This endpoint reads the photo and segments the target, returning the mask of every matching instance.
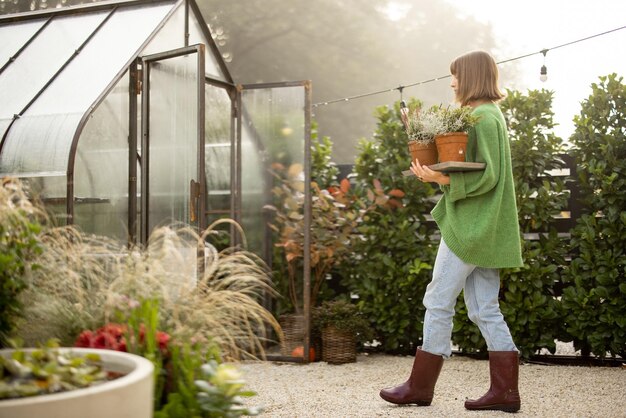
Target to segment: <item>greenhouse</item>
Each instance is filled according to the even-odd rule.
[[[18,177],[36,191],[60,225],[73,224],[87,232],[126,240],[132,244],[146,244],[151,231],[161,224],[181,222],[192,226],[199,232],[218,219],[227,217],[239,221],[246,233],[250,250],[269,256],[272,246],[262,206],[271,201],[272,175],[267,169],[277,162],[295,170],[302,187],[308,189],[310,136],[310,85],[309,81],[248,85],[235,84],[195,1],[140,1],[104,1],[95,4],[0,16],[0,138],[0,177]],[[306,220],[309,200],[300,198],[299,210]]]

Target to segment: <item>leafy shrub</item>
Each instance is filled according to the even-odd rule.
[[[318,137],[317,124],[314,123],[312,127],[311,142],[312,142],[311,151],[311,178],[322,190],[332,186],[337,186],[338,183],[337,178],[339,171],[335,163],[331,160],[332,154],[332,142],[329,137],[325,136],[321,138]]]
[[[39,220],[42,218],[41,211],[31,204],[20,182],[7,178],[1,180],[0,195],[0,347],[5,346],[16,325],[16,321],[22,314],[22,305],[18,296],[27,288],[26,276],[30,270],[39,267],[33,261],[41,251],[38,236],[41,231]]]
[[[364,342],[371,341],[373,334],[369,321],[366,320],[356,305],[344,300],[336,300],[332,301],[327,301],[314,308],[312,312],[313,332],[319,334],[325,327],[333,326],[338,330],[353,333],[357,341]]]
[[[369,210],[364,213],[357,229],[359,237],[352,245],[353,256],[339,267],[343,283],[350,292],[358,296],[358,306],[370,322],[382,349],[388,352],[412,353],[421,339],[424,311],[421,301],[430,277],[436,249],[436,245],[431,237],[432,227],[427,222],[424,214],[430,211],[435,203],[427,199],[434,194],[433,186],[416,181],[414,177],[406,177],[401,173],[410,167],[410,156],[407,146],[407,137],[400,119],[399,102],[392,108],[382,107],[376,108],[377,128],[373,140],[362,140],[359,145],[359,152],[354,169],[354,192]],[[414,101],[408,105],[412,108],[419,106],[419,102]]]
[[[262,408],[246,406],[241,398],[256,396],[255,392],[243,390],[244,382],[239,371],[233,365],[220,363],[212,360],[201,366],[202,378],[195,381],[195,385],[198,391],[197,398],[204,417],[213,418],[234,418],[242,416],[254,416],[262,413]]]
[[[621,77],[611,74],[600,78],[600,82],[591,84],[592,93],[582,104],[581,113],[574,118],[576,128],[571,140],[575,147],[571,152],[576,160],[581,192],[586,213],[578,221],[572,232],[572,243],[576,254],[571,263],[568,278],[568,286],[564,291],[562,300],[567,330],[574,342],[576,348],[603,357],[608,352],[613,355],[626,356],[626,100],[626,88]]]

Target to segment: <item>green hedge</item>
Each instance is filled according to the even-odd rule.
[[[525,94],[510,90],[501,105],[509,127],[523,248],[524,267],[502,270],[501,306],[514,338],[525,358],[546,349],[554,354],[557,341],[574,341],[575,348],[601,356],[626,354],[626,114],[626,92],[621,78],[611,74],[592,85],[593,93],[582,105],[581,114],[575,118],[576,132],[570,141],[576,146],[568,152],[562,140],[553,134],[552,92],[544,90],[529,91]],[[412,353],[421,340],[424,309],[421,301],[430,277],[438,242],[436,231],[424,216],[433,206],[436,189],[400,175],[409,167],[409,157],[396,103],[393,109],[386,107],[376,109],[378,124],[373,140],[361,140],[353,175],[357,193],[363,198],[371,197],[373,187],[384,194],[403,193],[401,205],[380,207],[364,215],[359,228],[361,240],[354,244],[352,260],[341,265],[339,272],[349,292],[358,295],[360,307],[370,320],[384,351],[391,352]],[[576,159],[580,185],[587,213],[579,219],[570,239],[556,233],[554,216],[567,208],[568,186],[562,178],[550,173],[565,166],[559,155],[567,152]],[[486,354],[486,346],[476,326],[469,321],[461,295],[458,300],[452,340],[461,351]]]
[[[414,352],[415,346],[421,340],[424,310],[421,300],[430,277],[437,243],[432,241],[424,213],[428,213],[434,204],[428,200],[435,192],[431,186],[402,175],[402,171],[408,169],[410,162],[406,135],[399,119],[399,102],[394,108],[380,107],[375,110],[378,123],[373,141],[362,140],[359,145],[360,151],[354,168],[356,193],[364,200],[382,203],[364,214],[358,232],[361,238],[353,243],[353,257],[342,265],[340,271],[344,284],[352,294],[358,295],[358,305],[370,321],[385,352]],[[420,106],[415,100],[409,107]]]
[[[571,151],[577,162],[578,179],[585,208],[585,212],[572,232],[572,248],[575,253],[566,277],[567,287],[562,298],[563,316],[567,333],[574,342],[576,348],[602,356],[606,354],[626,356],[626,88],[622,77],[613,74],[600,78],[600,82],[592,84],[592,94],[582,104],[582,110],[575,120],[576,129],[571,141],[575,148]]]

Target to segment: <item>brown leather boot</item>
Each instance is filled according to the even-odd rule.
[[[396,387],[384,389],[380,390],[380,396],[387,401],[396,404],[416,404],[419,406],[430,406],[434,393],[434,388],[443,364],[443,357],[426,352],[418,348],[416,352],[415,358],[411,374],[408,380],[404,383]]]
[[[520,409],[521,403],[518,388],[519,362],[518,353],[515,351],[490,351],[489,354],[490,379],[491,383],[490,388],[486,394],[477,400],[465,400],[465,408],[471,410],[499,410],[507,412],[516,412]]]

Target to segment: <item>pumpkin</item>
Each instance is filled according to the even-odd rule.
[[[293,358],[294,357],[304,358],[304,350],[303,346],[298,346],[296,347],[295,347],[291,354]],[[313,347],[310,347],[309,352],[309,361],[313,362],[315,359],[315,351]]]

